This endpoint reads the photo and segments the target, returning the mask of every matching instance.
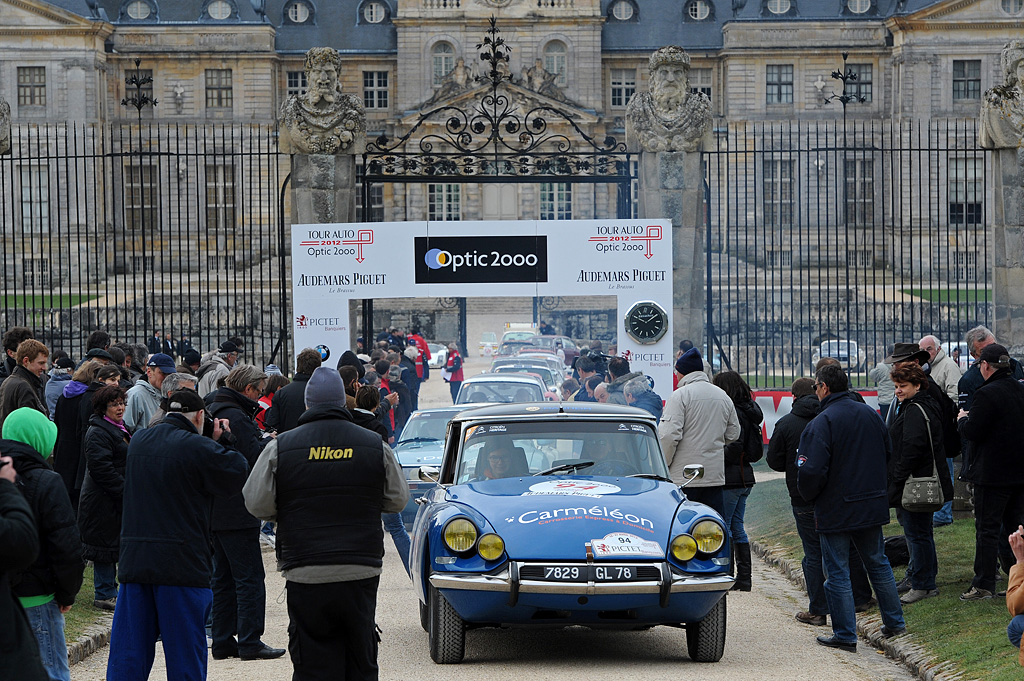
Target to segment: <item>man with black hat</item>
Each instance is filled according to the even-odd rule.
[[[211,510],[215,498],[235,495],[247,479],[248,465],[243,455],[231,447],[234,441],[227,420],[214,419],[212,438],[203,437],[205,403],[193,390],[178,390],[167,397],[165,420],[134,435],[129,447],[124,484],[122,534],[118,565],[120,588],[111,635],[107,677],[111,679],[148,679],[158,635],[162,637],[169,679],[206,679],[208,654],[205,633],[206,614],[211,604]]]
[[[97,361],[104,365],[114,364],[114,358],[107,350],[99,348],[93,348],[88,351],[85,358],[84,357],[83,362],[93,360]]]
[[[960,600],[971,601],[991,598],[995,587],[998,547],[1007,535],[1001,528],[1014,528],[1024,522],[1024,457],[1020,450],[1021,425],[1024,421],[1024,386],[1011,375],[1011,359],[1006,347],[991,342],[980,351],[976,365],[985,383],[973,393],[973,402],[969,411],[961,410],[958,416],[958,431],[971,445],[971,464],[963,473],[964,479],[974,484],[974,510],[976,521],[976,545],[972,587],[960,596]],[[1012,564],[1004,564],[1003,568],[1008,572]]]
[[[161,395],[160,390],[165,378],[171,374],[176,373],[176,367],[171,357],[162,353],[156,353],[150,358],[147,364],[147,371],[145,376],[139,378],[136,384],[128,391],[124,419],[124,424],[133,434],[147,427],[156,413],[160,408]]]
[[[679,484],[684,483],[683,468],[690,464],[702,464],[705,470],[703,478],[691,482],[686,489],[687,498],[706,504],[721,513],[723,506],[722,492],[725,481],[724,445],[739,439],[741,430],[734,404],[724,390],[712,384],[705,373],[702,357],[696,348],[691,348],[677,359],[674,370],[680,375],[679,386],[667,400],[659,427],[659,437],[672,479]]]
[[[407,483],[395,455],[379,434],[356,425],[345,406],[345,389],[337,369],[319,366],[305,385],[306,412],[300,417],[298,427],[281,434],[264,449],[243,489],[247,509],[258,518],[279,523],[277,554],[288,592],[289,644],[294,669],[293,681],[315,679],[377,679],[377,640],[374,619],[384,548],[380,514],[400,512],[410,497]]]
[[[218,390],[218,382],[222,377],[226,377],[234,366],[241,351],[237,345],[229,339],[221,343],[216,352],[210,354],[203,358],[202,363],[195,375],[200,379],[198,390],[200,395],[206,396]]]

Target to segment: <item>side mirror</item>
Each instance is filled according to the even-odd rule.
[[[419,480],[423,482],[438,482],[440,475],[439,469],[433,466],[428,465],[424,465],[419,468],[418,475]],[[701,466],[701,472],[703,472],[703,468]]]
[[[703,478],[705,470],[703,464],[689,464],[684,467],[683,472],[683,477],[687,480],[679,487],[684,487],[695,479]]]

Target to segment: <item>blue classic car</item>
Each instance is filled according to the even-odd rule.
[[[449,423],[441,468],[423,466],[420,478],[440,483],[422,497],[414,525],[411,570],[432,659],[438,663],[459,663],[464,657],[466,629],[477,627],[579,625],[606,628],[638,629],[663,624],[686,627],[688,654],[698,662],[719,661],[725,649],[726,594],[733,584],[728,535],[720,516],[707,506],[687,500],[681,488],[669,480],[654,420],[646,411],[601,403],[545,403],[481,406],[460,412]],[[688,466],[690,478],[702,475],[701,466]]]
[[[466,408],[461,406],[418,410],[412,414],[402,432],[401,439],[394,445],[393,449],[406,477],[411,493],[409,502],[402,512],[403,521],[407,529],[411,529],[418,507],[416,500],[436,484],[431,481],[421,481],[419,477],[420,467],[424,465],[441,466],[446,427],[450,418]]]

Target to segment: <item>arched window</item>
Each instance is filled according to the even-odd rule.
[[[850,12],[854,14],[865,14],[871,7],[871,0],[848,0],[847,5]]]
[[[387,15],[387,10],[384,4],[380,2],[372,1],[366,3],[363,7],[363,18],[367,23],[376,24],[383,22]]]
[[[447,42],[442,41],[435,44],[432,49],[432,67],[433,79],[432,81],[434,86],[440,85],[446,75],[454,69],[455,65],[455,50],[454,46]]]
[[[707,19],[710,13],[710,6],[706,0],[691,0],[687,6],[687,11],[690,18],[695,21],[703,21]]]
[[[553,74],[558,74],[554,83],[560,87],[565,87],[567,82],[566,74],[567,70],[567,47],[563,42],[555,40],[548,43],[544,48],[544,54],[543,61],[545,70]]]
[[[298,1],[289,4],[286,9],[288,18],[292,23],[301,24],[306,23],[309,19],[311,14],[309,5],[304,2]]]
[[[208,17],[214,20],[225,20],[231,17],[234,11],[233,5],[225,0],[214,0],[207,5],[206,9]]]
[[[151,5],[143,0],[135,0],[127,5],[126,10],[127,15],[133,20],[141,21],[150,17],[152,13],[152,9]]]
[[[612,7],[612,14],[614,18],[620,21],[628,21],[633,17],[634,13],[633,5],[627,0],[618,0]]]
[[[767,5],[768,10],[773,14],[785,14],[791,9],[791,0],[768,0]]]

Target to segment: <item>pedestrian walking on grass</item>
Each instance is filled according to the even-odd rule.
[[[850,395],[848,377],[841,367],[825,366],[816,372],[815,392],[821,403],[821,410],[802,433],[799,446],[797,483],[800,496],[813,502],[827,578],[824,584],[834,635],[816,637],[819,644],[852,652],[856,651],[857,640],[854,597],[850,581],[850,548],[856,547],[864,561],[870,582],[876,594],[883,622],[882,635],[888,637],[905,632],[905,622],[892,571],[884,552],[882,526],[889,522],[886,468],[892,447],[886,427],[873,409],[857,401]]]

